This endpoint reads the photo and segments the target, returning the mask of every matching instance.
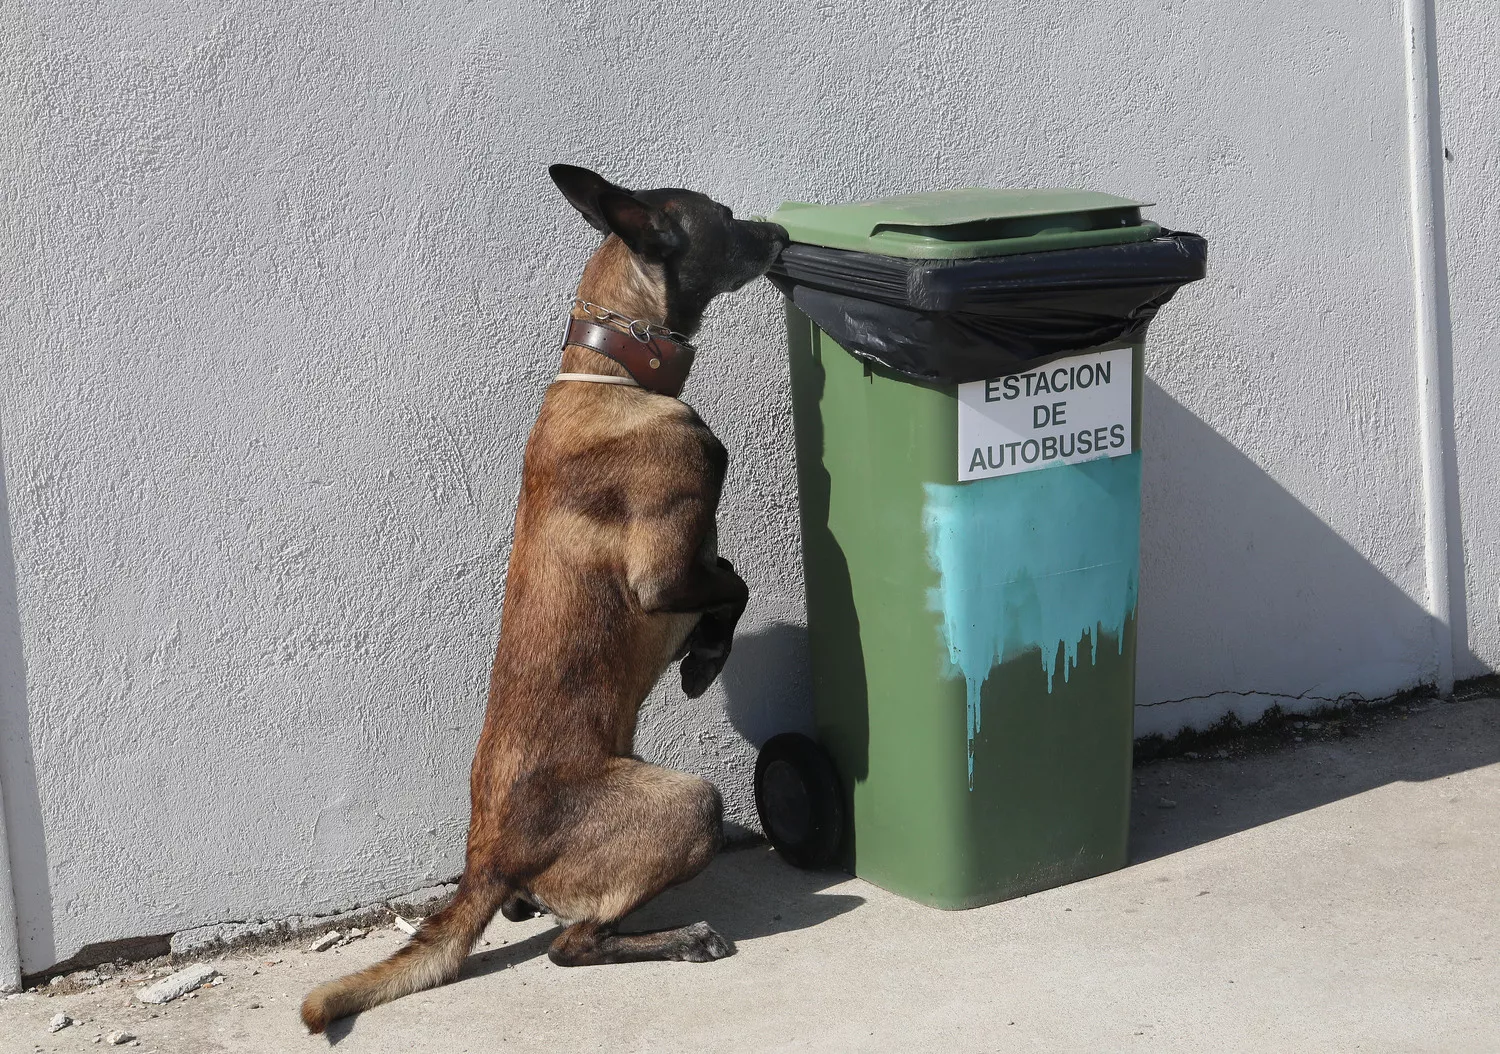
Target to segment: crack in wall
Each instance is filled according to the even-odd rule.
[[[1274,700],[1309,701],[1325,702],[1334,704],[1343,703],[1376,703],[1392,697],[1371,697],[1358,693],[1346,693],[1336,696],[1315,695],[1312,688],[1300,693],[1275,692],[1256,690],[1224,690],[1198,695],[1136,704],[1138,709],[1147,709],[1171,704],[1210,700],[1228,696],[1269,698]]]

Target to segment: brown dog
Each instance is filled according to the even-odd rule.
[[[726,451],[692,409],[676,399],[694,353],[687,340],[710,300],[763,274],[786,244],[786,232],[775,224],[734,220],[728,209],[702,194],[674,189],[631,193],[584,169],[557,164],[549,172],[563,194],[607,239],[585,266],[562,354],[562,375],[548,390],[527,446],[499,642],[490,679],[488,707],[471,772],[471,815],[465,870],[453,902],[424,922],[412,940],[389,959],[312,991],[302,1004],[302,1021],[316,1034],[334,1019],[452,979],[497,909],[513,920],[550,910],[564,925],[548,955],[563,966],[664,959],[707,961],[731,954],[730,946],[704,923],[656,933],[620,934],[615,924],[666,887],[688,879],[705,867],[721,843],[721,800],[714,786],[700,778],[647,764],[631,756],[639,707],[670,662],[680,658],[683,688],[693,698],[705,691],[722,668],[748,595],[745,583],[716,552],[715,516],[727,462]]]

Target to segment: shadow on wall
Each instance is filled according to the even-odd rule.
[[[3,806],[22,970],[48,966],[55,961],[48,856],[31,741],[25,671],[18,612],[15,564],[4,476],[0,470],[0,796]]]
[[[1144,466],[1137,734],[1172,733],[1187,724],[1203,728],[1230,710],[1250,721],[1275,704],[1302,711],[1332,702],[1381,699],[1434,679],[1433,624],[1425,609],[1246,455],[1148,378],[1143,395]],[[757,746],[779,731],[813,732],[807,628],[778,621],[741,636],[723,675],[729,720],[745,738]]]
[[[1143,395],[1143,488],[1136,735],[1173,733],[1186,724],[1202,728],[1230,710],[1251,721],[1274,704],[1302,711],[1340,700],[1380,699],[1435,679],[1433,622],[1424,608],[1253,461],[1148,378]],[[1386,540],[1394,553],[1422,544],[1419,537]]]
[[[734,728],[749,742],[757,747],[776,734],[791,731],[814,735],[808,633],[806,627],[783,622],[776,622],[736,637],[730,658],[721,676],[726,698],[726,714]]]

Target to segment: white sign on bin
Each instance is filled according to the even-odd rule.
[[[1132,453],[1132,349],[1124,348],[1054,360],[1034,370],[958,386],[958,479],[963,482]]]

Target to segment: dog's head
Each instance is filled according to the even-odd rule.
[[[585,168],[557,163],[549,168],[550,176],[570,203],[600,232],[616,235],[664,284],[668,314],[667,325],[691,334],[712,297],[740,288],[766,271],[789,242],[786,230],[775,223],[734,219],[731,209],[700,193],[684,189],[626,190]]]

